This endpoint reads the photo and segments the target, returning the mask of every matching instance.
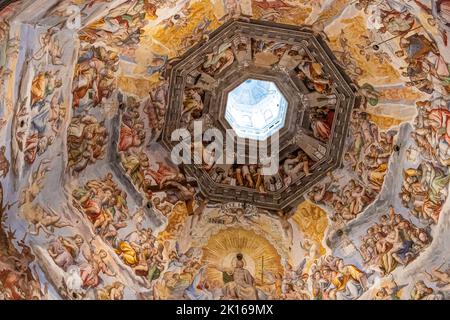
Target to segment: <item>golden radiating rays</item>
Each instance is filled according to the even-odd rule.
[[[413,104],[417,101],[422,99],[426,96],[423,92],[419,92],[414,89],[410,87],[399,87],[395,86],[390,88],[389,87],[385,88],[377,89],[380,93],[380,99],[385,100],[389,100],[401,102],[407,102]]]
[[[281,265],[281,258],[275,249],[266,238],[251,231],[240,228],[230,228],[219,232],[211,237],[205,247],[203,247],[203,263],[218,266],[222,268],[233,268],[233,264],[237,253],[242,253],[244,257],[245,267],[255,278],[258,285],[261,285],[264,280],[263,273],[267,276],[269,273],[275,276],[283,274],[283,269]],[[211,267],[207,269],[207,277],[209,281],[214,282],[222,283],[223,276],[221,272]]]
[[[358,67],[364,70],[364,74],[357,80],[359,84],[369,83],[375,86],[378,85],[395,84],[400,82],[400,74],[392,64],[388,63],[375,63],[377,59],[366,60],[365,54],[363,55],[358,45],[362,46],[366,45],[362,36],[369,36],[367,29],[365,18],[361,15],[359,15],[354,17],[338,21],[342,25],[342,29],[348,42],[349,51],[348,53],[356,60]],[[334,29],[330,27],[328,35],[330,39],[329,43],[332,50],[341,50],[339,43],[339,32],[333,30],[340,30],[337,28]],[[330,34],[334,31],[334,34]]]
[[[167,227],[158,235],[158,240],[163,241],[176,239],[179,234],[184,226],[186,219],[188,215],[187,209],[185,203],[179,201],[174,207],[168,219]]]
[[[344,9],[348,6],[349,1],[347,0],[334,0],[332,4],[323,9],[317,19],[317,21],[325,21],[334,19],[337,16],[341,14]]]
[[[383,130],[387,130],[393,127],[400,125],[400,124],[405,121],[402,119],[398,119],[393,117],[380,115],[375,114],[368,112],[370,121],[371,121],[378,125],[379,128]]]
[[[152,35],[155,40],[163,45],[170,50],[169,55],[170,58],[175,57],[182,53],[182,51],[193,45],[186,42],[187,38],[193,35],[194,30],[198,27],[198,25],[206,22],[206,19],[210,21],[209,30],[217,29],[220,25],[214,13],[214,8],[209,0],[200,0],[192,3],[189,7],[188,11],[189,13],[185,24],[181,26],[177,25],[171,26],[166,28],[161,26],[155,27]]]
[[[137,96],[140,98],[145,99],[148,95],[152,88],[156,87],[160,82],[159,77],[159,73],[155,73],[150,77],[144,78],[146,79],[141,78],[139,79],[135,77],[119,76],[117,84],[119,88],[126,92]]]
[[[325,249],[322,245],[322,241],[324,237],[325,231],[328,225],[328,220],[326,212],[319,207],[308,201],[303,201],[297,208],[296,212],[292,218],[297,225],[301,233],[303,233],[304,237],[312,241],[317,245],[319,250],[319,254],[322,255],[326,253]]]
[[[296,25],[304,23],[307,18],[308,18],[312,11],[310,7],[298,5],[298,6],[276,9],[267,9],[265,10],[259,6],[254,3],[252,4],[253,17],[255,19],[259,19],[263,18],[268,19],[272,18],[275,22],[289,24],[294,24]]]

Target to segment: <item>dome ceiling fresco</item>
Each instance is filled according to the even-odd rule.
[[[161,300],[169,299],[212,300],[259,299],[263,300],[450,299],[450,233],[449,229],[450,101],[450,1],[438,0],[357,0],[352,2],[340,0],[130,0],[21,0],[0,2],[0,300],[42,299]],[[173,155],[179,146],[188,151],[190,162],[177,162]],[[250,153],[253,145],[267,143],[266,155]],[[276,163],[276,171],[266,174],[267,161]],[[243,148],[234,149],[234,136],[240,136]],[[223,136],[223,149],[210,147]],[[227,161],[218,161],[223,150]]]

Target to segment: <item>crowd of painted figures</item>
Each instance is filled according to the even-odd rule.
[[[351,135],[349,148],[345,155],[346,164],[352,168],[356,174],[353,178],[343,185],[341,181],[332,178],[324,184],[315,187],[309,192],[308,196],[310,200],[318,204],[324,204],[335,210],[334,221],[349,221],[354,219],[365,209],[368,204],[372,203],[376,196],[381,190],[385,176],[387,172],[389,159],[392,153],[394,145],[393,140],[396,134],[392,132],[378,132],[378,127],[367,119],[367,113],[362,113],[355,116],[356,120],[351,123]]]
[[[50,29],[48,31],[40,35],[39,40],[33,53],[28,53],[26,57],[26,66],[33,66],[34,73],[31,82],[30,92],[21,98],[17,111],[15,124],[13,124],[15,146],[17,146],[17,157],[22,154],[25,163],[30,167],[38,157],[43,155],[49,148],[60,134],[61,128],[66,116],[67,111],[64,105],[64,99],[62,93],[62,76],[60,68],[62,64],[61,59],[64,51],[57,38],[57,31]],[[10,53],[10,58],[17,57],[12,49]],[[11,72],[2,72],[10,76]],[[2,78],[2,86],[5,84]],[[12,48],[16,46],[12,44]]]
[[[303,82],[310,93],[304,96],[304,102],[310,107],[310,112],[309,116],[310,120],[310,127],[315,138],[316,138],[324,142],[328,141],[331,135],[334,118],[335,108],[337,102],[337,98],[332,89],[332,81],[329,76],[324,71],[322,65],[309,56],[304,52],[298,52],[296,59],[299,63],[295,68],[294,71],[299,79]]]
[[[112,50],[108,50],[104,47],[100,46],[97,47],[86,44],[84,50],[80,52],[77,64],[75,70],[73,85],[73,99],[72,106],[74,109],[83,108],[94,108],[100,105],[104,99],[108,99],[111,95],[115,88],[115,73],[119,67],[119,57],[118,53]]]
[[[422,220],[434,224],[438,222],[442,206],[447,196],[447,188],[449,180],[447,151],[449,146],[448,123],[447,118],[449,103],[448,95],[450,91],[449,83],[450,75],[448,64],[444,61],[434,40],[430,38],[423,30],[418,31],[411,35],[405,36],[415,25],[415,20],[406,10],[402,11],[391,9],[381,17],[385,30],[395,35],[393,28],[402,26],[396,33],[402,35],[398,40],[399,49],[396,53],[397,57],[403,58],[406,65],[402,76],[408,79],[406,84],[430,95],[429,100],[416,102],[418,113],[414,121],[414,129],[411,134],[414,144],[408,150],[410,156],[421,160],[419,164],[413,167],[404,169],[404,180],[400,196],[405,207],[409,209],[410,213]],[[436,21],[430,17],[428,23],[435,26]],[[419,7],[429,13],[424,6]]]
[[[88,181],[85,186],[75,189],[72,194],[75,200],[74,206],[80,209],[85,215],[88,220],[92,223],[94,232],[100,235],[106,240],[111,243],[115,241],[119,230],[127,226],[126,220],[130,219],[126,200],[127,194],[119,188],[113,180],[112,174],[108,174],[105,178],[99,181],[96,180]]]
[[[285,159],[281,161],[279,170],[275,175],[269,176],[261,174],[262,170],[262,165],[247,165],[219,166],[211,166],[205,168],[215,182],[227,185],[254,189],[261,193],[274,192],[288,186],[302,176],[306,176],[310,175],[310,167],[315,163],[300,149],[297,151],[289,154]]]
[[[342,187],[332,180],[325,184],[319,186],[315,186],[307,195],[310,200],[320,205],[322,204],[335,209],[335,212],[331,219],[337,222],[348,221],[355,219],[359,213],[361,213],[368,204],[372,203],[375,198],[376,194],[372,189],[368,188],[361,182],[355,179],[351,179]]]
[[[30,246],[26,244],[26,237],[19,239],[16,238],[16,231],[6,227],[6,221],[8,217],[7,212],[11,205],[4,202],[3,186],[0,183],[0,300],[44,299],[48,298],[48,287],[42,287],[36,270],[36,266],[31,266],[35,261],[35,257]]]
[[[72,172],[76,174],[82,171],[89,165],[94,164],[105,157],[108,134],[103,119],[99,119],[92,109],[99,107],[109,98],[115,89],[115,73],[118,69],[119,58],[118,53],[101,46],[97,47],[86,43],[84,50],[80,51],[79,57],[75,69],[72,93],[72,105],[75,116],[73,116],[68,130],[67,141],[68,154],[69,156],[68,166]]]
[[[73,172],[78,173],[88,166],[105,157],[108,134],[105,127],[104,120],[94,109],[98,107],[105,108],[105,104],[111,98],[117,87],[116,75],[119,68],[119,54],[130,54],[130,52],[124,52],[125,48],[131,50],[136,48],[139,43],[144,27],[150,19],[156,18],[156,5],[147,0],[125,3],[113,10],[103,19],[88,26],[80,32],[81,48],[75,70],[72,92],[72,106],[76,115],[72,120],[69,131],[68,140],[69,166]],[[123,118],[120,134],[121,138],[118,147],[120,152],[126,152],[131,148],[141,146],[145,138],[143,121],[138,119],[140,102],[131,99],[123,103],[127,106],[127,111]],[[161,121],[164,115],[161,109],[165,109],[165,93],[161,92],[160,88],[155,88],[149,94],[146,110],[151,128],[161,127]],[[103,44],[97,44],[101,38]]]
[[[18,203],[5,203],[0,183],[0,299],[49,299],[49,285],[54,287],[63,299],[82,299],[94,293],[96,299],[124,299],[127,287],[117,270],[128,269],[144,285],[135,298],[146,299],[184,298],[189,299],[355,299],[361,297],[374,283],[374,278],[388,280],[380,285],[373,294],[373,299],[399,299],[402,285],[395,282],[396,271],[411,264],[432,243],[431,233],[439,222],[448,193],[450,156],[450,71],[438,47],[446,44],[446,34],[438,20],[449,16],[448,3],[443,1],[443,18],[432,17],[430,9],[421,2],[359,0],[354,5],[367,19],[371,32],[386,36],[395,50],[387,53],[368,36],[359,49],[368,62],[404,61],[398,71],[407,86],[429,97],[416,103],[418,113],[413,123],[406,167],[402,167],[401,208],[391,208],[368,226],[354,250],[362,257],[363,265],[354,264],[331,254],[312,256],[295,267],[285,262],[282,274],[266,275],[266,283],[260,283],[245,264],[241,253],[235,256],[231,270],[202,263],[202,249],[195,246],[183,251],[177,238],[187,230],[192,232],[208,202],[198,196],[195,184],[168,161],[158,161],[147,152],[147,141],[157,138],[163,127],[167,102],[168,80],[162,78],[152,87],[147,98],[142,100],[117,92],[117,74],[120,70],[121,54],[131,55],[139,43],[149,20],[156,19],[157,9],[172,1],[130,1],[109,12],[107,16],[80,31],[81,44],[73,78],[71,119],[67,126],[67,166],[72,174],[78,175],[76,186],[70,190],[67,213],[44,209],[37,200],[45,185],[44,180],[50,169],[47,160],[40,159],[59,136],[68,113],[64,106],[62,72],[58,72],[64,54],[55,29],[43,34],[33,55],[27,57],[27,62],[35,67],[30,79],[31,92],[18,102],[13,138],[17,140],[27,165],[38,165],[20,191]],[[338,178],[336,173],[307,193],[308,200],[326,209],[332,223],[340,226],[355,222],[381,192],[393,153],[403,148],[396,142],[397,130],[381,130],[371,116],[367,106],[377,104],[380,95],[375,88],[365,83],[359,89],[364,105],[353,112],[343,169],[348,175]],[[202,87],[194,86],[185,91],[182,121],[189,127],[193,119],[206,119],[204,101],[207,82],[234,64],[251,58],[260,65],[277,66],[293,72],[310,92],[304,102],[317,106],[309,114],[312,135],[322,141],[328,141],[332,129],[336,99],[332,91],[332,84],[321,66],[299,49],[282,43],[267,43],[255,39],[223,45],[218,51],[207,56],[197,71],[202,73]],[[205,168],[216,182],[255,189],[261,192],[272,192],[290,184],[300,175],[308,175],[314,163],[300,150],[282,160],[279,173],[272,177],[263,177],[258,166],[237,165],[223,168],[217,165]],[[88,176],[86,168],[106,158],[110,124],[103,111],[111,101],[119,105],[120,120],[116,144],[121,168],[138,191],[149,201],[143,205],[164,217],[166,238],[147,225],[145,207],[130,208],[130,192],[112,172],[101,178]],[[426,271],[424,280],[415,280],[409,293],[410,299],[442,299],[447,296],[432,287],[448,290],[450,283],[450,271],[437,266]],[[365,73],[350,53],[348,41],[342,33],[339,42],[342,51],[335,54],[355,81]],[[63,283],[44,282],[37,255],[48,256],[65,277]],[[436,26],[441,38],[438,45],[411,11],[409,2],[422,11],[428,27]],[[204,19],[182,45],[184,50],[202,39],[211,21]],[[14,207],[29,226],[23,238],[9,223]],[[180,16],[162,20],[166,27],[185,26],[192,13],[187,5]],[[275,12],[279,9],[287,14],[289,6],[281,1],[255,1],[255,7]],[[5,146],[0,148],[0,177],[6,180],[11,170]],[[9,22],[0,15],[0,42],[8,38]],[[208,280],[206,268],[215,268],[223,273],[223,280]],[[289,233],[293,222],[281,214],[279,224]],[[2,88],[9,71],[1,67]],[[87,233],[75,226],[75,220],[91,230]],[[268,281],[274,289],[263,290]],[[151,74],[162,71],[158,68],[149,70]]]
[[[135,48],[139,44],[144,31],[143,29],[149,21],[155,19],[157,7],[153,1],[145,0],[140,1],[133,1],[121,5],[110,11],[106,17],[95,22],[83,29],[80,33],[80,39],[87,43],[94,44],[100,40],[106,42],[113,47],[120,48]]]
[[[108,174],[104,179],[88,181],[85,185],[73,190],[74,205],[91,224],[94,233],[100,236],[111,248],[124,264],[132,269],[137,276],[141,277],[149,287],[153,280],[158,278],[164,267],[162,253],[164,246],[156,240],[151,229],[143,226],[144,214],[143,208],[138,210],[131,216],[127,204],[127,195],[113,180],[112,174]],[[83,278],[83,267],[79,271],[83,282],[83,288],[95,287],[99,284],[98,277],[91,277]],[[105,270],[106,275],[112,275]],[[80,246],[83,241],[79,241]]]
[[[344,164],[356,173],[351,179],[343,184],[340,180],[333,177],[329,178],[325,183],[314,187],[308,194],[309,199],[318,204],[322,204],[334,209],[335,213],[332,219],[336,221],[349,221],[355,219],[376,197],[381,190],[388,167],[389,160],[394,149],[396,132],[392,131],[384,132],[379,130],[378,126],[374,122],[370,121],[368,113],[361,111],[355,111],[351,122],[347,150],[344,156]]]
[[[389,274],[398,266],[406,266],[419,255],[418,254],[432,241],[427,230],[416,226],[400,214],[395,213],[394,209],[391,206],[389,213],[381,216],[379,222],[368,228],[366,233],[363,238],[363,242],[360,247],[360,251],[366,264],[383,275]]]
[[[313,299],[328,299],[332,300],[336,299],[345,300],[354,299],[360,296],[369,286],[367,274],[362,271],[355,266],[350,264],[345,264],[343,260],[340,258],[332,256],[324,256],[315,261],[311,268],[311,291]]]
[[[88,165],[95,164],[96,161],[103,159],[105,157],[108,134],[105,127],[98,121],[96,117],[89,115],[84,115],[82,116],[73,117],[68,130],[67,140],[68,154],[69,158],[68,162],[68,166],[73,173],[78,173],[84,170]]]
[[[158,280],[162,280],[164,273],[164,280],[172,281],[183,272],[191,273],[198,268],[198,261],[201,257],[201,253],[194,255],[194,249],[184,253],[180,253],[176,243],[163,242],[156,237],[150,228],[146,228],[143,222],[145,213],[143,208],[139,209],[131,216],[127,206],[126,195],[113,180],[112,174],[108,174],[104,179],[88,181],[85,185],[77,188],[73,191],[74,204],[91,224],[94,233],[100,236],[111,248],[124,264],[132,269],[136,275],[143,279],[145,287],[150,288],[156,285],[160,285]],[[164,198],[161,193],[153,198],[152,203],[157,211],[168,214],[172,211],[174,205],[187,199],[177,198],[177,193],[166,191]],[[83,280],[83,288],[95,287],[99,284],[98,275],[91,277],[83,278],[83,268],[80,266],[80,275]],[[76,236],[73,240],[78,247],[84,242]],[[61,267],[61,263],[67,266],[64,258],[58,263],[56,258],[54,257],[56,263]],[[65,252],[65,257],[72,261]],[[105,270],[105,275],[112,275]],[[189,264],[191,260],[194,265]]]

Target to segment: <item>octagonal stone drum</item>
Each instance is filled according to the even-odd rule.
[[[285,210],[303,200],[303,195],[329,173],[341,165],[344,146],[352,110],[359,102],[350,79],[340,67],[335,57],[321,36],[306,27],[287,26],[270,22],[232,20],[211,33],[208,41],[199,44],[191,49],[179,60],[173,63],[170,69],[169,106],[161,142],[171,151],[180,143],[179,139],[171,140],[174,130],[183,129],[191,134],[183,140],[193,150],[199,150],[201,160],[183,164],[183,168],[188,177],[196,181],[202,193],[212,202],[237,201],[270,210]],[[211,152],[209,142],[204,139],[196,140],[199,122],[203,133],[213,128],[224,137],[236,136],[244,140],[245,148],[232,151],[231,162],[219,162],[217,149]],[[238,160],[243,151],[245,160],[250,160],[249,147],[255,143],[267,142],[269,152],[274,149],[272,138],[276,132],[278,137],[278,168],[275,174],[264,175],[261,155],[257,155],[256,162],[247,162]],[[228,139],[224,139],[223,149],[228,151]],[[213,158],[213,162],[204,160]]]

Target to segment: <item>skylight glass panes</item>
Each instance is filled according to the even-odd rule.
[[[264,140],[268,138],[283,127],[285,123],[285,118],[288,104],[281,92],[273,82],[253,79],[248,79],[230,92],[228,95],[225,118],[235,131],[238,137],[259,140]]]

